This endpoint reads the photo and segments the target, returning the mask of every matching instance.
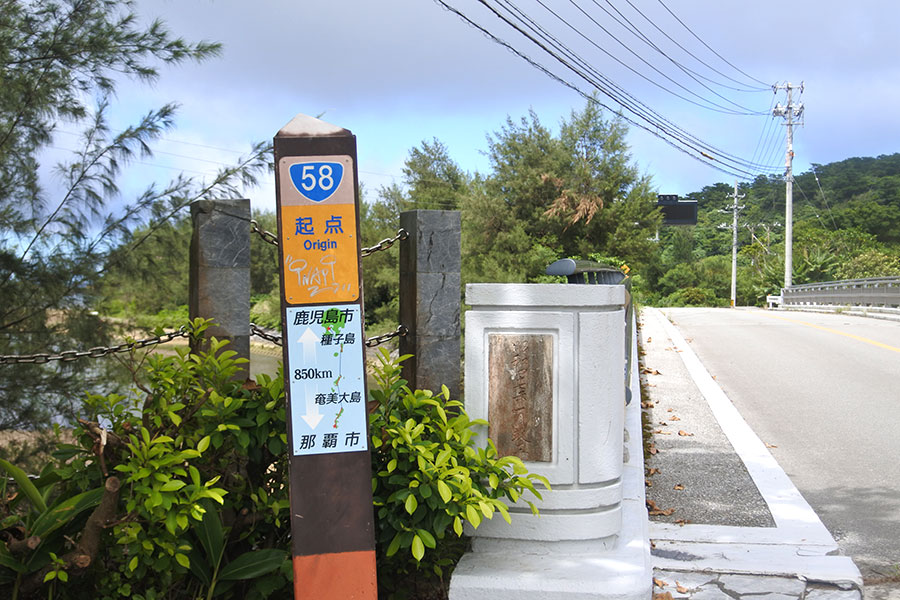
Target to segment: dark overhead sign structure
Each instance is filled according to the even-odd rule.
[[[661,210],[664,218],[663,225],[696,225],[698,213],[698,205],[697,201],[679,201],[678,195],[659,194],[657,205]]]

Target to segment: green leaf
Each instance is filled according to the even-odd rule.
[[[416,561],[421,561],[424,555],[425,551],[424,545],[422,539],[417,535],[415,535],[412,542],[411,549],[412,554]]]
[[[196,447],[197,451],[201,452],[205,452],[208,448],[210,444],[210,437],[211,436],[207,435],[199,441]]]
[[[199,487],[201,486],[200,474],[198,469],[191,464],[189,467],[189,472],[191,480],[194,486]]]
[[[0,467],[8,473],[15,481],[20,490],[27,496],[32,505],[37,511],[42,513],[47,510],[46,503],[36,487],[30,480],[27,474],[20,468],[3,459],[0,459]]]
[[[164,522],[167,529],[173,536],[176,535],[177,529],[177,514],[173,512],[169,512],[166,516]]]
[[[135,556],[129,561],[128,566],[129,571],[133,572],[137,567],[138,565],[138,558],[139,557]]]
[[[43,582],[45,583],[52,580],[56,578],[57,572],[55,571],[49,571],[44,577]]]
[[[177,553],[175,555],[175,559],[178,564],[185,568],[190,568],[190,560],[185,554]]]
[[[466,506],[466,515],[468,520],[473,527],[477,528],[481,521],[481,517],[479,513],[476,509],[474,505],[470,504]]]
[[[511,518],[508,511],[507,507],[502,503],[497,503],[496,507],[501,514],[504,520],[509,524],[511,524]]]
[[[274,549],[265,549],[246,552],[230,562],[219,571],[219,580],[243,580],[256,578],[276,569],[289,557],[286,551]]]
[[[463,528],[462,521],[459,516],[454,517],[453,526],[454,531],[460,538],[463,534]]]
[[[224,532],[222,524],[217,511],[209,502],[204,502],[203,504],[206,511],[201,522],[194,527],[194,531],[208,559],[210,564],[218,564],[224,550]]]
[[[388,557],[390,557],[397,553],[400,548],[401,544],[401,537],[400,533],[397,533],[392,540],[387,550],[386,555]]]
[[[19,573],[23,573],[27,571],[27,566],[16,559],[8,550],[6,544],[0,544],[0,566],[5,567]]]
[[[49,534],[70,521],[76,516],[85,510],[95,507],[99,504],[105,491],[103,486],[77,495],[62,501],[40,515],[34,522],[31,528],[31,534],[46,539]]]
[[[405,509],[410,515],[414,513],[418,505],[418,503],[414,494],[410,494],[407,498],[405,502]]]
[[[199,579],[202,584],[208,588],[211,584],[212,570],[205,560],[198,551],[198,549],[194,548],[189,555],[190,562],[189,569],[192,574]]]
[[[418,529],[416,533],[422,541],[426,547],[434,549],[436,546],[436,541],[432,534],[426,530],[422,529]]]
[[[438,480],[437,483],[438,492],[445,503],[449,503],[452,498],[452,492],[449,486],[442,480]]]
[[[164,484],[160,487],[160,491],[165,492],[170,492],[179,490],[187,485],[183,481],[177,480],[170,480]]]

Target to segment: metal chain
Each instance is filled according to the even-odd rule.
[[[375,347],[397,337],[407,336],[408,328],[403,325],[399,325],[395,331],[384,334],[374,337],[366,339],[365,344],[368,347]],[[282,337],[279,335],[272,334],[252,323],[250,324],[251,334],[262,338],[279,346],[282,346]]]
[[[178,330],[150,338],[142,339],[111,346],[94,347],[85,351],[62,351],[57,354],[43,353],[27,355],[0,355],[0,364],[44,364],[52,361],[69,362],[82,358],[97,358],[116,353],[120,353],[155,345],[166,343],[180,337],[190,337],[187,328],[183,326]],[[408,328],[400,324],[395,331],[366,339],[365,343],[366,347],[375,347],[397,337],[407,336]],[[282,337],[267,331],[250,322],[251,334],[262,338],[279,346],[282,346]]]
[[[375,347],[396,337],[401,337],[406,336],[408,332],[408,328],[403,325],[399,325],[395,331],[371,338],[366,339],[365,344],[368,347]]]
[[[376,246],[361,249],[361,257],[366,257],[376,252],[389,249],[395,242],[407,240],[410,234],[404,229],[400,228],[398,231],[397,235],[392,238],[387,238],[379,242]]]
[[[264,230],[260,228],[258,223],[256,220],[250,219],[251,228],[251,232],[258,234],[265,242],[277,247],[279,245],[277,235],[271,232]]]
[[[183,326],[179,330],[150,338],[123,343],[113,346],[105,346],[95,347],[85,351],[64,351],[57,354],[44,353],[27,355],[0,355],[0,364],[44,364],[52,361],[69,362],[85,357],[92,358],[98,358],[111,354],[125,352],[150,346],[169,342],[179,337],[189,337],[188,327]]]
[[[255,324],[251,322],[250,325],[250,329],[251,335],[257,336],[277,345],[282,346],[282,336],[269,332],[261,328]]]
[[[394,243],[408,239],[409,233],[401,227],[395,237],[381,240],[376,246],[370,247],[362,248],[361,253],[361,257],[366,257],[376,252],[389,249]],[[251,219],[251,231],[259,235],[265,242],[275,246],[279,246],[277,235],[265,230],[261,229],[257,221]]]

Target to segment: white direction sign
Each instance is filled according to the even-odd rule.
[[[364,381],[363,344],[361,309],[357,303],[343,305],[286,307],[288,362],[286,369],[290,385],[293,455],[307,455],[361,451],[367,450],[367,417]]]

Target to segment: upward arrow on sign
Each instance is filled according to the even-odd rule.
[[[315,363],[317,355],[316,350],[319,341],[318,337],[308,326],[305,331],[298,340],[298,341],[303,347],[304,362],[308,364],[311,363]]]

